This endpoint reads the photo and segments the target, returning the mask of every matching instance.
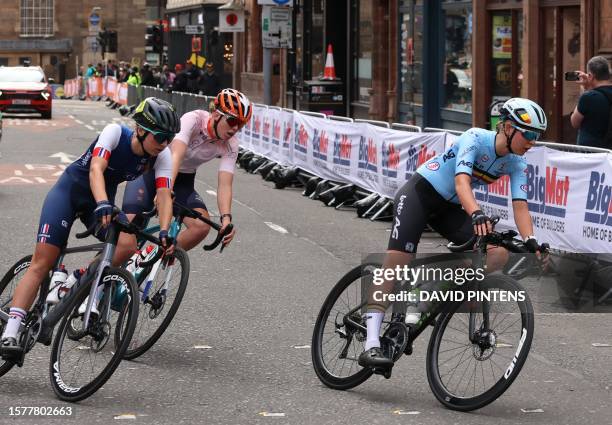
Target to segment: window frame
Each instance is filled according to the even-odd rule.
[[[54,0],[20,0],[19,12],[20,14],[20,37],[24,38],[43,37],[45,38],[54,36],[54,32],[55,4]]]

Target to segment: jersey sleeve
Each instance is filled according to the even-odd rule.
[[[155,176],[155,183],[156,189],[162,188],[166,188],[170,189],[172,186],[171,182],[172,174],[172,157],[171,152],[167,146],[158,156],[154,166]]]
[[[478,145],[480,142],[480,136],[472,128],[462,134],[454,143],[458,145],[457,156],[455,166],[455,175],[462,174],[472,175],[474,163],[478,149]]]
[[[175,135],[175,139],[177,139],[184,143],[184,144],[189,145],[189,143],[193,137],[194,132],[199,131],[199,127],[198,118],[196,111],[192,111],[185,114],[180,118],[181,124],[181,131]]]
[[[105,126],[99,136],[92,153],[92,157],[101,157],[108,161],[110,160],[111,152],[118,146],[121,136],[122,131],[120,125],[116,124],[110,124]]]
[[[226,147],[227,151],[221,158],[219,167],[219,171],[224,171],[234,173],[236,165],[238,150],[239,143],[235,136],[227,141]]]
[[[520,160],[516,161],[511,169],[510,176],[511,192],[513,200],[527,200],[527,191],[528,187],[527,182],[527,163],[524,158],[520,158]]]

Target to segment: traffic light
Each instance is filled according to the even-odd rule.
[[[118,47],[118,39],[117,32],[115,31],[108,31],[107,41],[107,52],[112,53],[117,53]]]
[[[108,32],[105,28],[104,30],[98,33],[97,40],[99,45],[101,49],[103,59],[108,46]]]
[[[145,41],[146,39],[145,50],[148,51],[152,51],[156,53],[162,53],[163,49],[163,39],[162,30],[159,25],[148,25],[146,28]]]

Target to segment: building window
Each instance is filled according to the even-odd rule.
[[[472,92],[472,18],[472,7],[471,2],[460,2],[454,3],[450,2],[442,4],[445,27],[445,57],[443,79],[445,93],[443,107],[461,111],[471,112]]]
[[[9,62],[9,58],[7,57],[0,57],[0,66],[8,66]]]
[[[53,36],[54,4],[54,0],[21,0],[20,9],[20,18],[21,30],[20,35],[23,37],[48,37]]]
[[[357,32],[358,32],[356,49],[357,55],[354,65],[355,85],[356,92],[353,99],[360,102],[369,102],[370,96],[370,90],[372,87],[372,61],[373,39],[373,32],[372,23],[373,19],[372,12],[372,0],[358,0]]]
[[[423,0],[412,0],[404,2],[402,12],[400,15],[400,75],[402,91],[401,92],[401,102],[422,105],[423,101],[422,84],[423,48]]]

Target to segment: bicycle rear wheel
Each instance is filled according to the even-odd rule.
[[[0,310],[8,313],[12,302],[13,294],[18,282],[20,281],[31,262],[32,255],[28,255],[18,261],[9,269],[0,282]],[[4,375],[10,371],[14,365],[14,363],[0,359],[0,377]],[[5,323],[0,321],[0,336],[4,329]]]
[[[322,383],[331,388],[341,390],[349,389],[359,385],[368,379],[374,372],[370,369],[365,369],[358,365],[358,357],[363,350],[366,337],[365,329],[353,326],[353,322],[365,327],[365,321],[362,316],[366,309],[365,305],[367,298],[364,294],[364,290],[370,285],[363,282],[370,277],[373,269],[381,266],[375,265],[365,266],[361,265],[348,272],[334,287],[326,299],[320,311],[314,328],[312,341],[311,352],[314,370]]]
[[[189,280],[190,264],[188,255],[183,249],[176,247],[173,256],[162,259],[160,267],[147,288],[147,282],[142,283],[138,293],[140,304],[138,322],[136,329],[124,357],[129,360],[139,357],[151,348],[163,334],[171,322],[179,307],[185,292]],[[143,290],[147,292],[145,296]]]
[[[468,301],[454,303],[439,317],[430,339],[427,355],[427,375],[432,392],[441,403],[450,409],[462,411],[469,411],[481,408],[494,401],[506,391],[518,375],[527,358],[533,337],[534,321],[534,311],[527,293],[518,282],[506,276],[500,275],[490,275],[480,284],[478,290],[492,295],[494,291],[508,291],[508,294],[517,294],[521,298],[511,301],[493,301],[473,303],[470,310]],[[470,340],[470,319],[473,325],[474,334]]]
[[[120,363],[132,337],[138,315],[138,291],[132,275],[123,269],[108,266],[102,275],[101,280],[104,294],[99,303],[100,316],[92,315],[87,329],[83,329],[83,316],[78,313],[79,306],[83,303],[89,291],[84,291],[74,298],[67,309],[69,313],[62,319],[53,343],[50,364],[50,380],[55,393],[62,400],[73,402],[85,399],[97,391],[111,376]],[[120,311],[125,311],[119,344],[108,344],[120,323]],[[116,291],[125,291],[122,300],[123,304],[118,308],[115,304]],[[107,302],[109,296],[112,302]]]

